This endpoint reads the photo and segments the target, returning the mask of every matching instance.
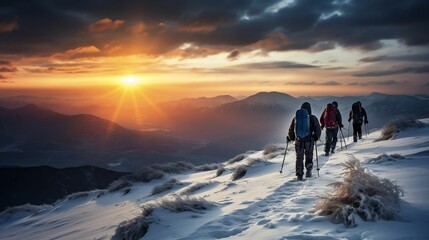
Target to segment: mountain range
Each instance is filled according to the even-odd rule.
[[[146,113],[143,119],[146,125],[163,131],[138,131],[123,127],[115,123],[90,114],[66,115],[47,109],[42,106],[28,105],[14,109],[0,108],[0,165],[25,166],[34,166],[47,165],[57,167],[92,165],[120,171],[132,171],[148,164],[183,160],[199,164],[209,162],[219,162],[247,150],[260,148],[270,143],[283,142],[288,128],[296,110],[305,100],[312,104],[313,114],[319,117],[327,103],[337,100],[342,115],[346,133],[348,127],[347,120],[351,104],[357,100],[361,101],[368,114],[369,122],[369,130],[380,127],[390,120],[407,117],[420,118],[429,117],[429,100],[422,96],[390,95],[379,93],[373,93],[367,96],[346,96],[294,97],[284,93],[274,92],[261,92],[240,100],[227,95],[210,98],[191,98],[173,101],[158,103],[156,109],[152,107],[143,107],[140,112]],[[11,98],[8,98],[7,104],[11,104]],[[0,106],[4,102],[0,98]]]

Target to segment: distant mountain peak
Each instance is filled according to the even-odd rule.
[[[378,92],[371,92],[373,93],[369,94],[369,96],[387,96],[389,95],[384,93]]]
[[[295,98],[290,95],[284,93],[272,91],[273,92],[260,92],[256,94],[250,96],[243,100],[241,100],[248,103],[259,104],[283,104],[287,102],[296,100],[296,98]]]

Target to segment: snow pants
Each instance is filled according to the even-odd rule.
[[[304,172],[304,157],[305,159],[305,166],[308,172],[312,170],[313,162],[313,154],[314,142],[311,140],[305,141],[301,141],[297,140],[296,142],[295,140],[296,163],[296,176],[303,176]]]
[[[357,138],[358,136],[360,140],[362,137],[362,123],[353,123],[353,139],[355,143],[357,140]]]
[[[333,151],[334,151],[338,140],[338,136],[337,138],[339,128],[337,127],[333,128],[326,128],[325,145],[325,152],[328,153],[332,150]]]

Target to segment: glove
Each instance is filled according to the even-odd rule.
[[[312,135],[312,138],[315,142],[318,141],[319,138],[315,135]]]
[[[286,139],[288,141],[286,142],[291,142],[292,141],[290,137],[288,135]]]
[[[368,120],[366,120],[365,119],[364,124],[368,124]]]
[[[342,124],[339,125],[341,129],[342,128],[345,126]]]
[[[325,129],[324,128],[323,124],[321,127],[321,130]]]
[[[352,120],[349,118],[348,121],[349,122]]]

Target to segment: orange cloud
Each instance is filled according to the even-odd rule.
[[[211,32],[215,30],[216,28],[216,26],[214,25],[208,25],[197,23],[190,23],[190,24],[179,27],[179,30],[183,31],[192,32]]]
[[[137,24],[136,24],[130,28],[130,32],[134,35],[135,35],[139,34],[143,32],[145,28],[145,25],[141,22]]]
[[[112,20],[108,18],[103,18],[105,19],[102,19],[89,26],[89,30],[92,32],[101,32],[109,30],[114,30],[121,26],[124,22],[124,20],[118,20],[112,21]]]
[[[0,22],[0,33],[7,32],[11,32],[18,29],[18,27],[19,27],[17,22],[15,21],[12,21],[8,22]]]
[[[94,56],[98,56],[101,52],[98,48],[92,45],[90,46],[84,46],[73,49],[68,50],[63,54],[59,54],[53,55],[56,57],[75,58],[90,57]]]
[[[97,54],[101,53],[100,49],[94,46],[87,46],[85,47],[80,47],[66,51],[66,55],[70,56],[71,57],[83,57]]]
[[[281,49],[287,44],[289,43],[289,40],[287,36],[286,37],[283,33],[275,32],[277,33],[272,33],[267,36],[266,38],[259,41],[252,45],[252,48],[261,49],[265,51],[275,51]]]

